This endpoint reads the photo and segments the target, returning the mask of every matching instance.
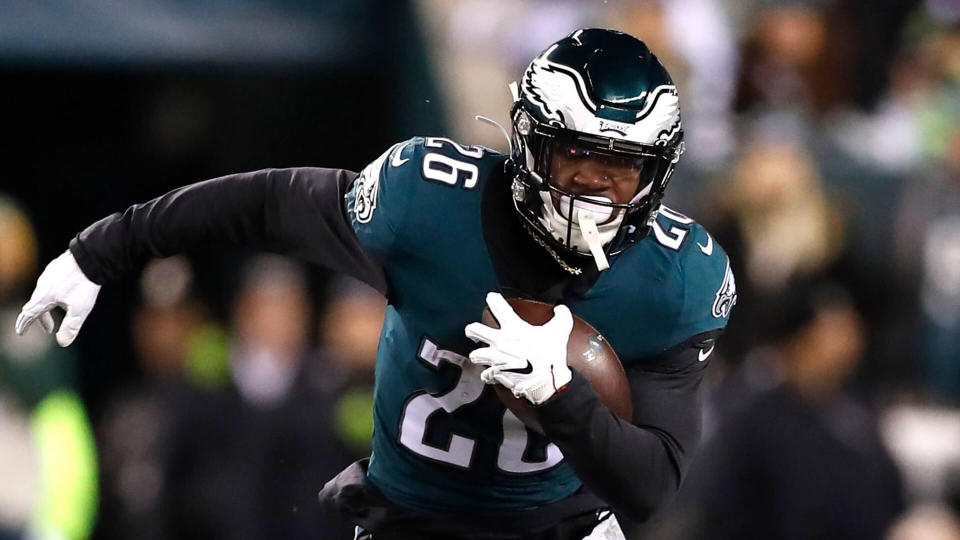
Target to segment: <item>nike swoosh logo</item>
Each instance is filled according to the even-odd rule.
[[[397,149],[394,153],[393,157],[391,161],[391,166],[398,167],[409,161],[409,158],[400,158],[403,151],[410,143],[408,142]]]
[[[712,237],[708,234],[708,240],[706,245],[703,245],[698,242],[697,241],[697,245],[704,254],[708,256],[712,255],[713,249],[713,241]]]
[[[698,360],[701,362],[706,360],[712,353],[716,345],[711,345],[711,347],[705,350],[701,349],[698,353]]]
[[[520,374],[524,375],[532,373],[533,369],[532,370],[532,365],[528,359],[526,366],[523,368],[503,369],[499,371],[503,372]]]

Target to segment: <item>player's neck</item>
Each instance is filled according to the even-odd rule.
[[[524,229],[522,219],[515,210],[509,197],[509,179],[505,177],[493,179],[487,184],[483,204],[483,223],[484,237],[499,283],[506,289],[528,297],[550,302],[558,302],[564,298],[583,295],[596,280],[598,273],[593,265],[585,264],[578,276],[563,267],[573,267],[577,261],[562,259],[565,264],[561,264],[548,250]]]

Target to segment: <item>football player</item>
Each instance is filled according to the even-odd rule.
[[[510,155],[440,137],[414,138],[394,145],[358,174],[344,170],[314,168],[274,169],[231,175],[187,186],[94,223],[72,239],[68,250],[47,266],[15,326],[20,333],[36,319],[51,329],[50,308],[62,305],[67,313],[55,337],[63,347],[73,342],[103,283],[119,278],[146,257],[163,257],[212,242],[233,242],[297,256],[362,280],[383,292],[388,300],[377,360],[372,457],[346,469],[322,489],[321,499],[356,522],[360,538],[622,538],[611,508],[634,520],[646,520],[677,491],[700,435],[700,381],[737,296],[726,253],[699,224],[659,202],[684,148],[677,91],[665,68],[639,39],[610,30],[584,28],[553,44],[532,61],[514,90]],[[585,379],[566,366],[566,349],[573,313],[590,322],[611,342],[624,365],[632,392],[633,420],[627,423],[604,406]],[[528,429],[496,399],[492,384],[500,384],[539,407],[543,435]],[[552,321],[542,326],[530,326],[513,313],[504,296],[522,296],[558,304]],[[501,324],[497,330],[476,322],[486,304]]]

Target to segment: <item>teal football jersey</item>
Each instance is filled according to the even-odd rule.
[[[526,429],[479,379],[480,368],[472,365],[466,356],[474,346],[464,335],[464,326],[479,319],[488,292],[500,289],[482,232],[481,195],[490,177],[503,173],[506,156],[485,148],[461,145],[444,138],[416,138],[396,144],[361,172],[345,200],[347,212],[361,244],[382,263],[388,282],[388,305],[380,341],[376,370],[373,450],[367,478],[394,502],[423,511],[512,510],[534,507],[562,499],[577,490],[581,484],[557,447],[540,435]],[[695,335],[724,327],[735,299],[735,285],[726,254],[701,225],[663,206],[648,238],[620,254],[584,295],[567,302],[573,312],[596,327],[607,338],[627,368]]]

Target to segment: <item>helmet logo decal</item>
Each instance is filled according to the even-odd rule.
[[[531,66],[522,80],[522,89],[527,98],[538,107],[545,117],[558,122],[563,123],[562,117],[557,109],[550,106],[542,94],[542,91],[533,80],[534,73],[544,69],[535,61]]]
[[[569,67],[549,61],[550,49],[540,57],[532,62],[521,80],[521,95],[551,124],[571,130],[638,143],[663,146],[673,140],[681,129],[678,95],[674,84],[659,85],[651,91],[639,94],[647,96],[643,108],[636,113],[636,121],[632,123],[597,117],[597,105],[590,99],[586,83],[580,73]]]
[[[677,95],[676,87],[673,85],[662,85],[655,88],[652,92],[652,97],[648,98],[643,108],[637,113],[636,118],[637,122],[644,120],[655,109],[658,102],[664,95],[672,96],[675,102],[679,102]]]
[[[591,118],[598,108],[589,98],[586,84],[579,72],[565,66],[546,60],[557,47],[556,43],[531,63],[522,80],[522,90],[529,100],[535,104],[548,119],[556,121],[569,128],[562,112],[550,105],[550,102],[569,104],[574,100],[570,99],[569,82],[573,81],[578,104],[582,105]],[[575,111],[576,116],[582,116],[583,111]]]
[[[681,122],[678,114],[672,127],[664,130],[660,132],[657,136],[657,141],[654,143],[657,145],[665,145],[671,141],[681,129]]]

